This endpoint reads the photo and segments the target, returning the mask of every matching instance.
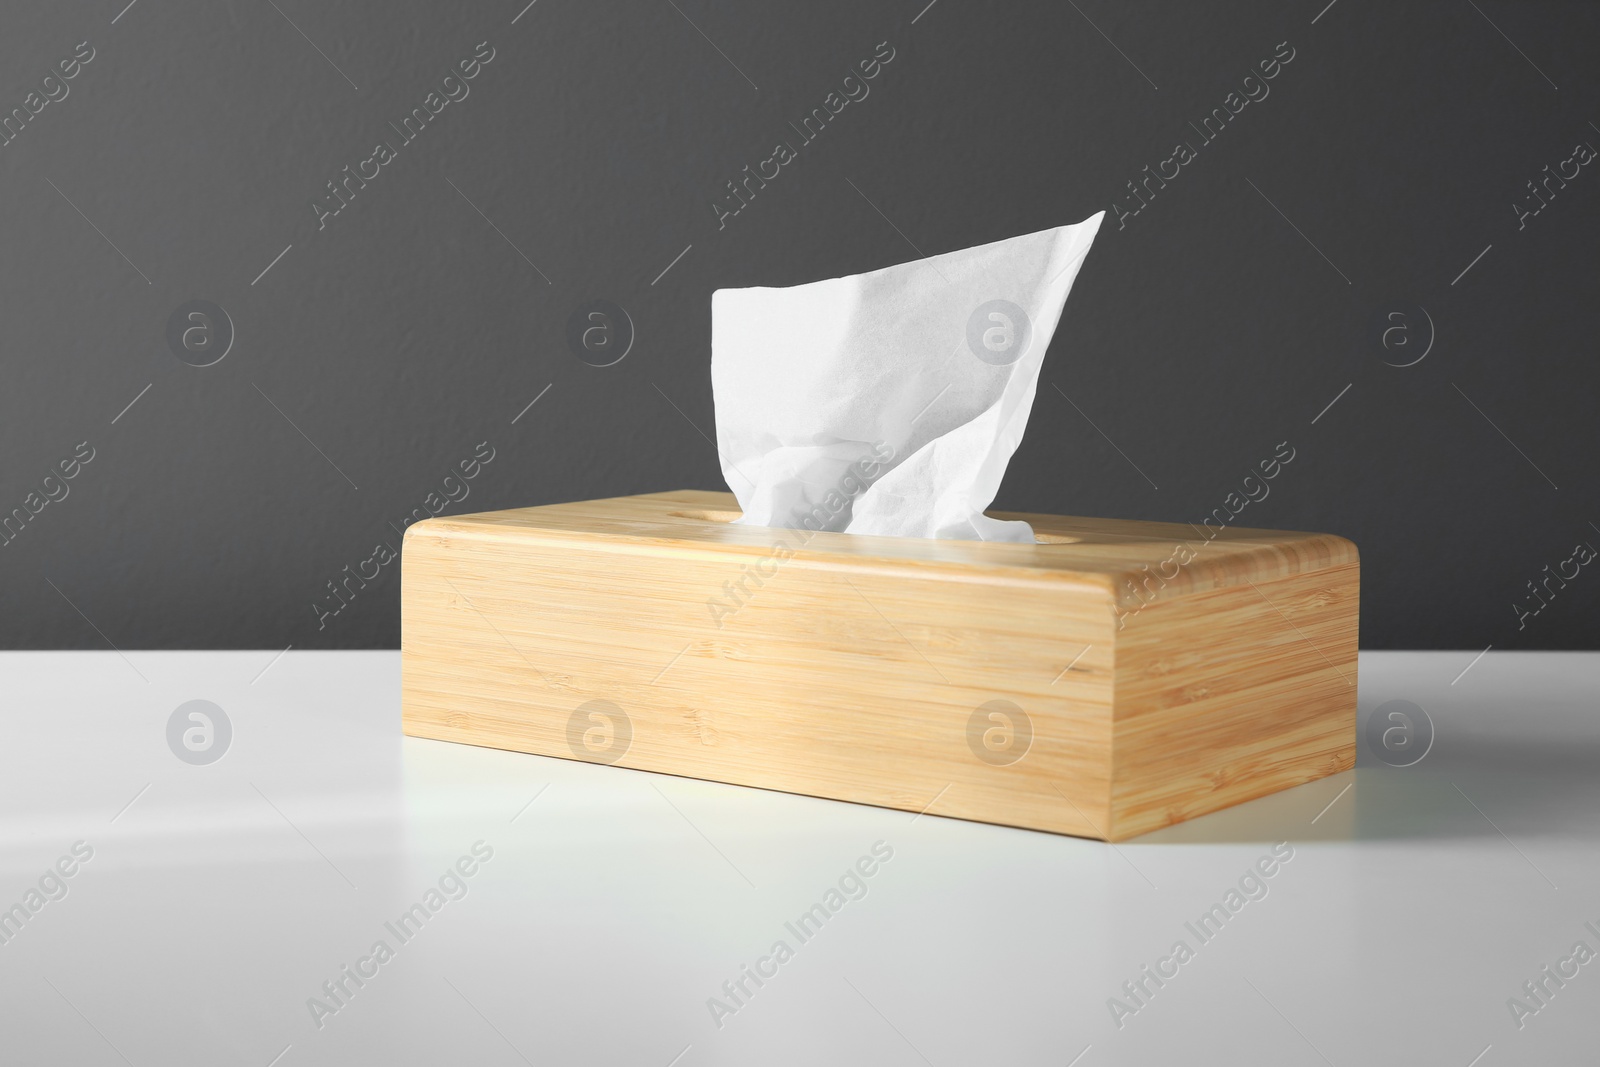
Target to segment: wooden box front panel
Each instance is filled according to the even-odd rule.
[[[1114,618],[1105,584],[994,566],[986,570],[859,556],[847,535],[816,534],[793,558],[777,558],[770,548],[685,541],[645,527],[630,539],[469,520],[418,523],[407,531],[402,565],[404,729],[409,734],[1093,837],[1103,837],[1110,823]]]

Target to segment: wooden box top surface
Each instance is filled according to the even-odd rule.
[[[868,536],[744,525],[733,522],[740,514],[733,494],[685,490],[670,492],[433,518],[408,527],[407,537],[501,541],[664,556],[766,557],[782,546],[793,558],[823,565],[899,569],[966,580],[1042,582],[1090,585],[1121,601],[1125,585],[1158,573],[1165,596],[1279,578],[1358,561],[1356,545],[1336,535],[1130,520],[992,512],[998,518],[1027,520],[1040,541],[1033,544]]]

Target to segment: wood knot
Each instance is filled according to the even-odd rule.
[[[715,746],[718,742],[719,738],[716,730],[705,713],[697,709],[691,712],[689,716],[690,724],[695,731],[701,744],[707,746]]]

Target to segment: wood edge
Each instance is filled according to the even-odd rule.
[[[1203,543],[1259,540],[1281,545],[1314,542],[1341,547],[1339,562],[1346,562],[1344,554],[1354,558],[1358,555],[1355,543],[1341,536],[1322,532],[1234,526],[1221,528],[1215,538],[1188,538],[1185,533],[1198,531],[1192,524],[1153,520],[1130,520],[1112,519],[1100,516],[1060,515],[988,509],[985,514],[998,519],[1027,521],[1031,524],[1050,526],[1062,523],[1070,523],[1093,529],[1101,524],[1136,522],[1152,528],[1164,528],[1158,540],[1176,539]],[[737,500],[732,492],[707,490],[679,489],[604,498],[603,502],[662,500],[666,502],[703,505],[721,510],[739,511]],[[472,521],[479,516],[567,507],[600,501],[574,500],[516,508],[506,508],[488,512],[473,512],[450,516],[436,516],[416,524],[456,521],[463,525],[490,525]],[[788,529],[784,527],[750,527],[754,529]]]
[[[1215,807],[1199,811],[1182,819],[1159,821],[1124,819],[1128,826],[1119,826],[1115,819],[1111,820],[1106,841],[1111,844],[1127,841],[1228,810],[1236,806],[1315,782],[1352,769],[1356,766],[1357,742],[1352,728],[1350,742],[1331,751],[1318,761],[1320,769],[1285,784],[1262,783],[1258,789],[1247,790]]]
[[[730,556],[760,557],[773,551],[771,543],[711,543],[610,531],[591,531],[536,527],[515,527],[509,534],[504,526],[455,520],[447,515],[417,521],[405,529],[402,541],[402,576],[405,556],[452,539],[488,543],[514,543],[561,549],[700,559],[724,559]],[[1104,598],[1108,612],[1113,609],[1114,591],[1111,577],[1099,572],[1051,570],[1004,562],[957,562],[945,560],[904,559],[856,552],[832,552],[826,544],[818,548],[796,547],[784,565],[898,576],[920,576],[937,571],[944,580],[1001,587],[1047,587],[1058,590],[1081,589]],[[813,537],[851,537],[856,535],[817,533]],[[779,530],[784,528],[750,527]]]
[[[1154,576],[1161,586],[1149,603],[1137,594],[1138,587],[1148,588],[1152,575],[1143,567],[1108,571],[1117,614],[1136,613],[1162,602],[1161,594],[1170,586],[1169,600],[1204,592],[1310,574],[1351,564],[1359,566],[1359,551],[1355,543],[1339,535],[1285,531],[1251,531],[1262,535],[1283,534],[1291,540],[1272,541],[1269,537],[1230,538],[1233,542],[1261,540],[1260,544],[1244,551],[1235,543],[1230,555],[1196,568],[1190,563],[1177,564],[1178,574],[1169,580],[1158,574]],[[1179,538],[1177,544],[1205,546],[1207,540],[1189,541]]]
[[[1074,586],[1092,589],[1106,596],[1115,615],[1121,616],[1148,606],[1137,590],[1149,590],[1152,580],[1160,587],[1151,603],[1159,601],[1162,590],[1174,597],[1239,585],[1253,577],[1268,580],[1359,562],[1359,551],[1354,542],[1335,534],[1238,529],[1228,531],[1229,555],[1204,561],[1205,539],[1173,538],[1175,554],[1180,547],[1197,549],[1191,562],[1175,563],[1177,572],[1170,580],[1142,565],[1072,570],[1038,567],[1025,562],[905,558],[875,552],[873,542],[899,540],[814,531],[803,545],[788,546],[793,558],[817,565],[893,573],[922,573],[940,568],[959,580]],[[708,542],[656,533],[645,535],[624,530],[590,530],[488,522],[479,517],[538,509],[505,509],[495,512],[433,517],[409,525],[403,533],[403,548],[422,538],[512,541],[596,550],[699,558],[764,555],[775,545],[755,538],[747,542]],[[615,500],[666,500],[688,504],[698,500],[732,500],[732,495],[696,489],[611,498]],[[778,537],[791,530],[780,527],[747,527],[748,531],[773,530]],[[1253,547],[1239,544],[1259,540]]]
[[[945,813],[932,809],[920,809],[911,804],[900,806],[867,800],[847,799],[759,783],[731,782],[724,778],[707,777],[621,763],[610,764],[496,744],[491,739],[475,736],[471,739],[448,735],[451,728],[437,726],[432,720],[410,716],[404,698],[402,704],[402,735],[412,738],[567,761],[628,772],[706,782],[738,789],[755,789],[772,793],[895,812],[996,826],[1056,836],[1065,836],[1094,841],[1108,841],[1093,824],[1085,831],[1045,828],[991,816]]]

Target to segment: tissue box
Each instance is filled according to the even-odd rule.
[[[1353,767],[1355,752],[1359,562],[1355,545],[1337,536],[1178,524],[994,513],[1031,522],[1041,543],[1025,544],[864,536],[740,525],[731,494],[684,491],[429,519],[407,528],[402,559],[403,729],[407,734],[1087,837],[1117,841]]]

